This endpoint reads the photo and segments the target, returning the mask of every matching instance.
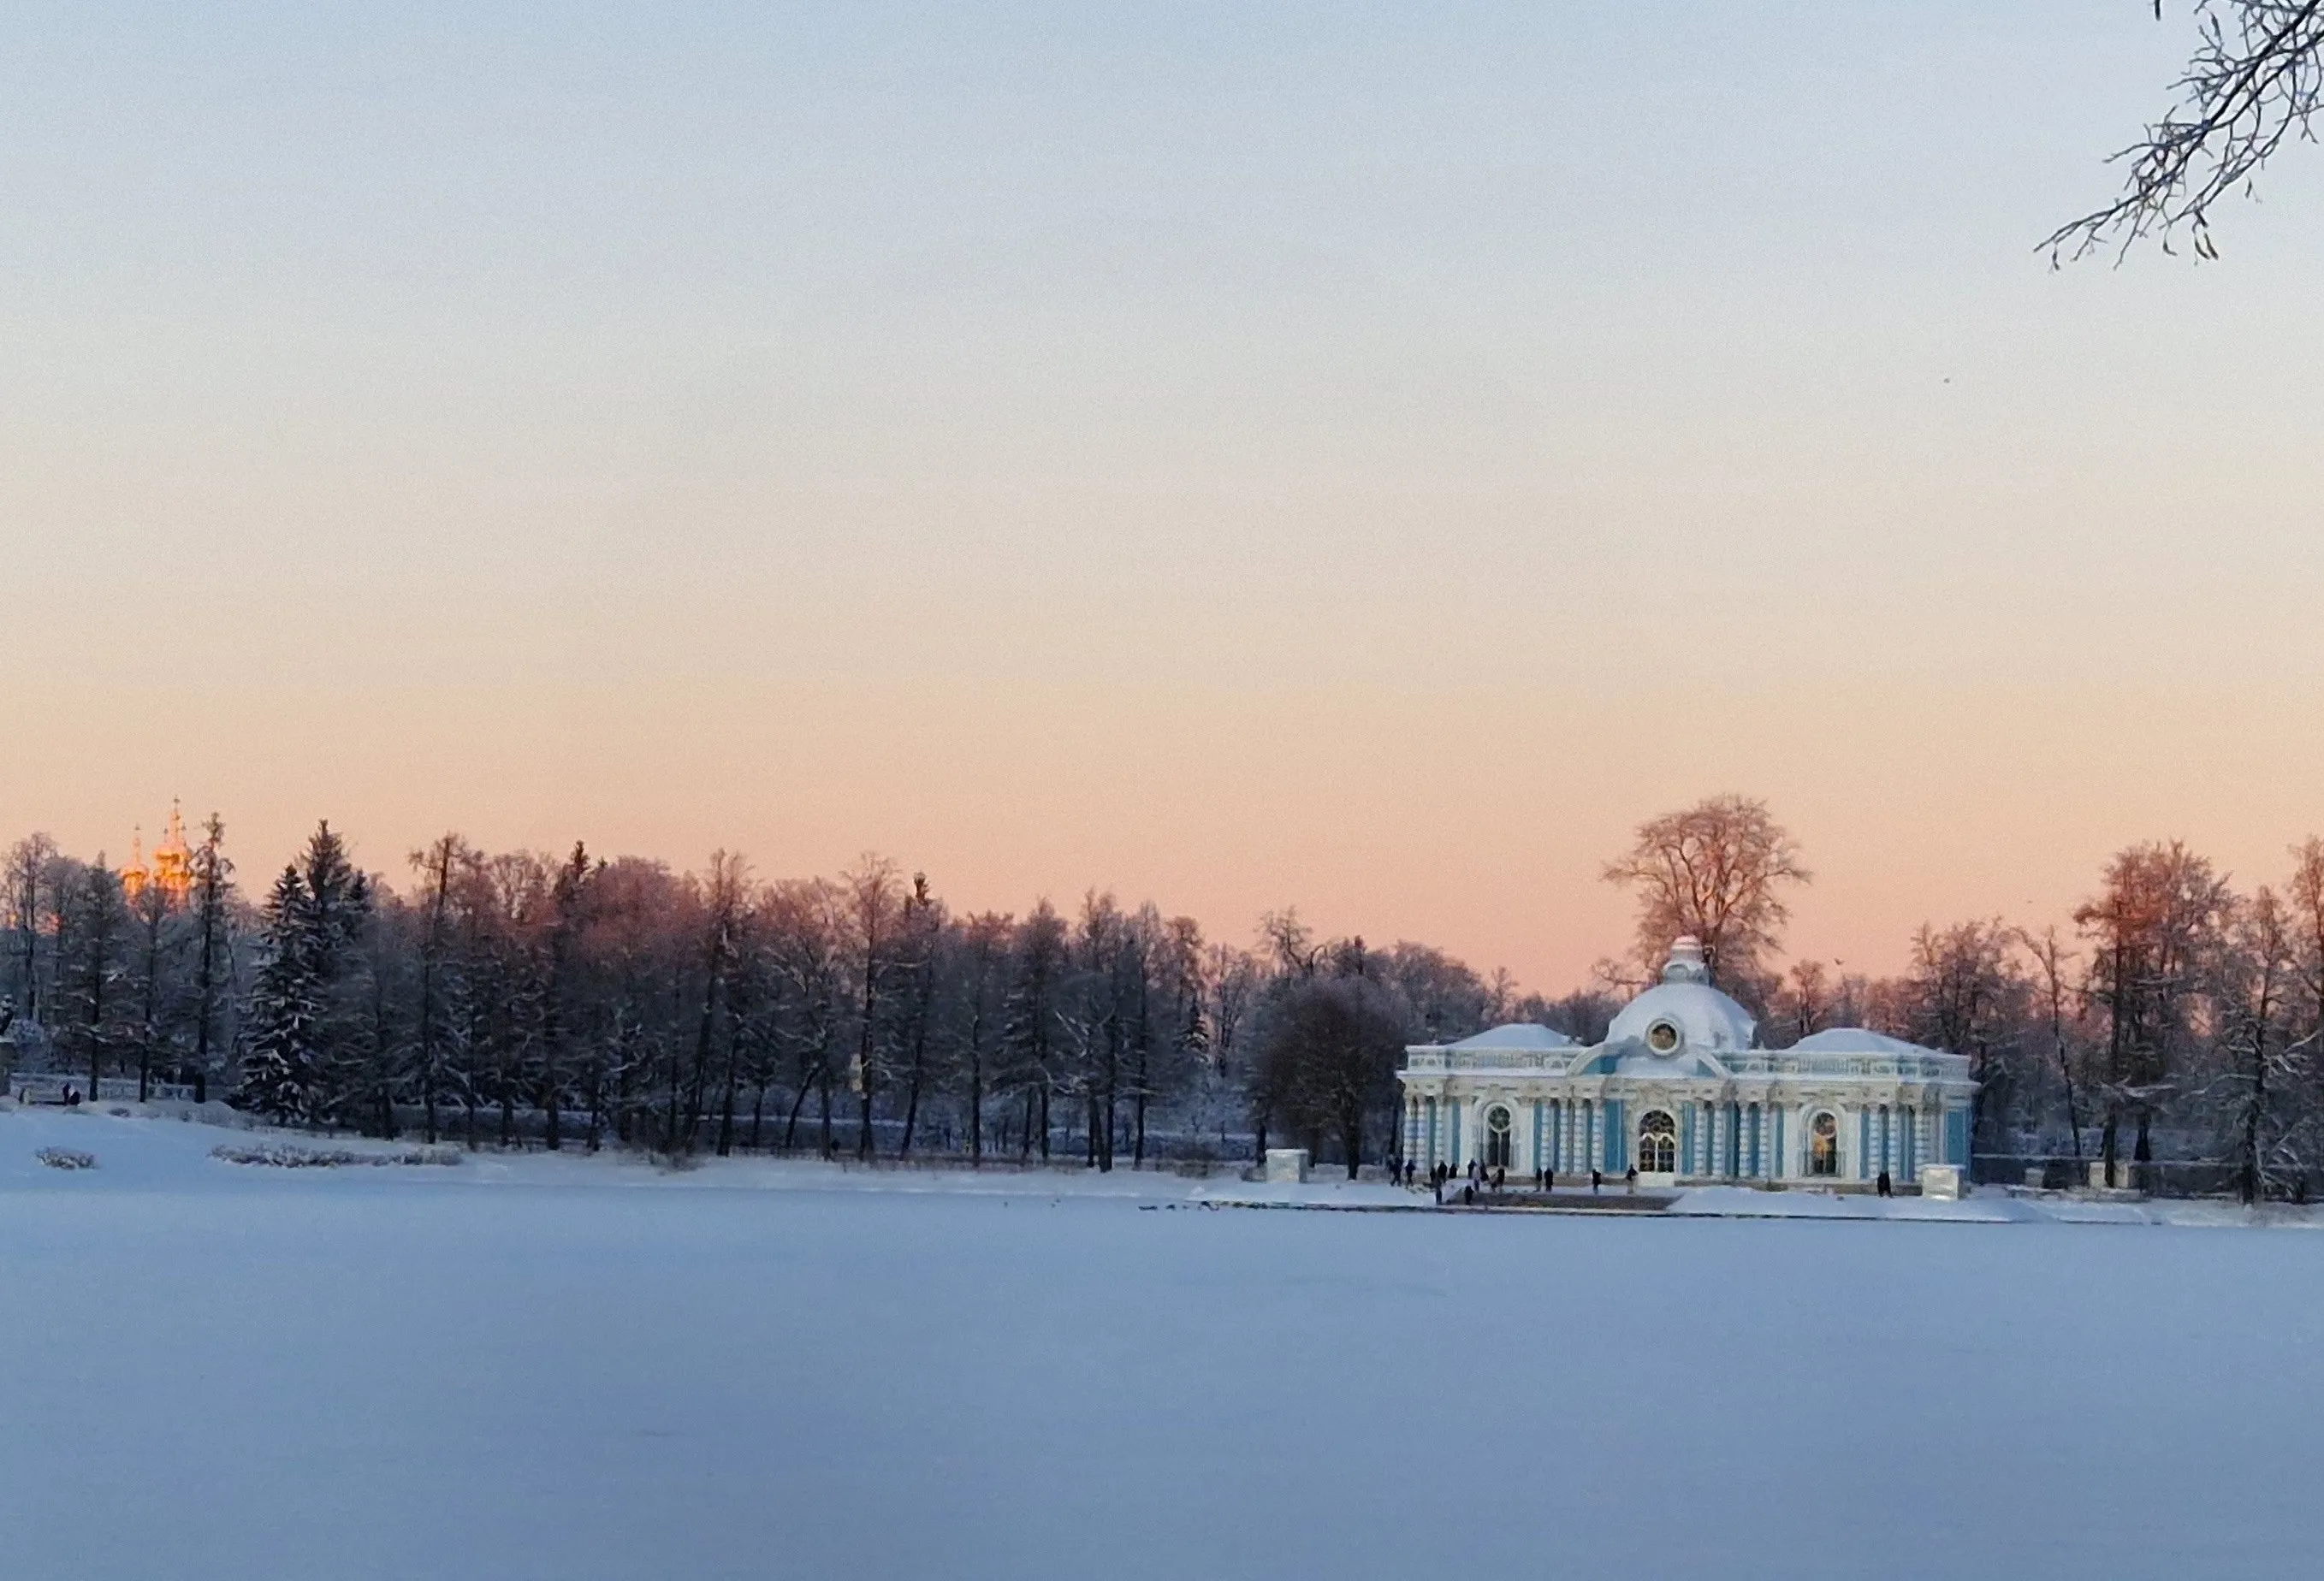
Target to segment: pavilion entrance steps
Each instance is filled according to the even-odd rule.
[[[1539,1190],[1508,1190],[1480,1192],[1474,1204],[1462,1202],[1458,1186],[1448,1187],[1443,1209],[1468,1212],[1516,1211],[1616,1214],[1659,1214],[1668,1209],[1681,1194],[1674,1190],[1630,1190],[1620,1185],[1610,1185],[1598,1192],[1562,1188],[1546,1194]]]

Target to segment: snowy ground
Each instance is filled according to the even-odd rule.
[[[2324,1391],[2324,1237],[2247,1229],[2099,1228],[2049,1221],[2052,1206],[1972,1197],[2010,1224],[1201,1210],[1205,1199],[1254,1189],[1155,1176],[965,1178],[734,1163],[675,1175],[600,1159],[473,1160],[453,1168],[273,1171],[215,1162],[209,1126],[49,1112],[0,1114],[0,1575],[87,1578],[888,1576],[2223,1576],[2310,1575],[2324,1567],[2324,1513],[2310,1487]],[[1321,1185],[1255,1193],[1370,1206],[1402,1193]],[[32,1162],[44,1144],[94,1152],[99,1169],[66,1173]]]

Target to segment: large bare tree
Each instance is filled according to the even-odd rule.
[[[1774,820],[1765,802],[1732,794],[1711,796],[1686,809],[1659,816],[1638,826],[1633,849],[1604,867],[1603,879],[1634,890],[1640,903],[1636,940],[1639,961],[1650,971],[1658,968],[1675,937],[1692,934],[1702,943],[1714,979],[1738,980],[1774,948],[1789,914],[1779,891],[1782,886],[1808,882],[1812,878],[1788,832]]]
[[[2121,252],[2151,236],[2169,250],[2172,238],[2184,234],[2199,256],[2216,257],[2209,224],[2210,211],[2220,199],[2249,188],[2253,176],[2291,137],[2313,140],[2312,122],[2324,97],[2324,0],[2191,0],[2199,42],[2176,86],[2181,101],[2113,158],[2128,168],[2123,191],[2114,201],[2062,226],[2044,241],[2054,262],[2113,247]],[[2163,15],[2162,0],[2154,0],[2154,15]]]
[[[2074,919],[2092,945],[2084,994],[2107,1016],[2108,1038],[2103,1067],[2101,1152],[2109,1183],[2119,1183],[2118,1139],[2123,1118],[2135,1121],[2135,1161],[2143,1164],[2152,1160],[2151,1126],[2160,1103],[2183,1076],[2192,1043],[2200,1032],[2200,996],[2232,898],[2227,880],[2204,859],[2172,841],[2139,845],[2121,850],[2107,863],[2102,892],[2076,909]]]

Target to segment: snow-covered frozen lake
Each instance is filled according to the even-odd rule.
[[[886,1189],[812,1170],[685,1177],[578,1160],[357,1172],[240,1169],[208,1159],[207,1127],[91,1116],[0,1114],[0,1575],[79,1578],[893,1576],[2285,1576],[2324,1569],[2324,1515],[2312,1462],[2324,1436],[2324,1236],[2255,1229],[1256,1212],[1197,1208],[1176,1181],[1055,1190],[1019,1176],[969,1191]],[[67,1174],[32,1164],[32,1148],[60,1139],[99,1154],[99,1170]]]

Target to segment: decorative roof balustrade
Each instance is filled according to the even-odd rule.
[[[1770,1075],[1799,1075],[1930,1081],[1960,1079],[1968,1073],[1966,1057],[1934,1052],[1916,1055],[1847,1056],[1819,1055],[1801,1057],[1776,1051],[1752,1051],[1723,1056],[1723,1062],[1735,1076]]]
[[[1449,1049],[1407,1049],[1405,1071],[1414,1072],[1440,1072],[1474,1071],[1524,1071],[1564,1074],[1573,1063],[1574,1054],[1490,1050],[1476,1051],[1456,1051]]]
[[[1915,1055],[1794,1055],[1782,1051],[1721,1052],[1720,1062],[1733,1078],[1778,1076],[1926,1082],[1964,1080],[1968,1075],[1966,1057],[1936,1052]],[[1408,1049],[1402,1074],[1478,1072],[1571,1075],[1592,1062],[1598,1050],[1543,1053],[1511,1050],[1467,1051],[1425,1046]]]

